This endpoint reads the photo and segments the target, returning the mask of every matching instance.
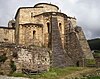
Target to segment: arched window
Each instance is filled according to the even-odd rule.
[[[59,24],[59,29],[61,32],[62,28],[61,26],[62,26],[60,22]]]
[[[33,17],[33,13],[31,13],[31,19]]]
[[[50,23],[47,23],[48,33],[50,33]]]
[[[36,31],[34,29],[33,34],[33,39],[35,39],[35,37]]]

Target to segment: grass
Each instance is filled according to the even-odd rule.
[[[38,78],[45,79],[59,79],[67,75],[75,72],[76,71],[80,71],[86,68],[78,67],[67,67],[65,68],[51,68],[50,71],[46,72],[36,75],[28,75],[21,73],[13,73],[12,76],[17,77],[28,77],[34,79],[40,79]]]
[[[11,74],[11,76],[18,77],[27,77],[27,75],[22,73],[17,73],[13,72],[15,73]]]
[[[58,79],[63,77],[76,71],[80,71],[84,69],[85,68],[79,67],[68,67],[64,68],[51,68],[49,72],[41,74],[43,75],[41,76],[45,79]]]
[[[33,79],[61,79],[65,77],[65,79],[67,79],[67,75],[71,75],[69,74],[74,73],[77,71],[79,71],[79,72],[83,70],[88,69],[88,68],[83,67],[85,68],[81,67],[68,67],[64,68],[51,68],[48,72],[40,73],[42,74],[32,75],[28,75],[21,73],[15,73],[15,72],[10,76],[19,77],[25,77]],[[87,73],[86,75],[83,75],[83,77],[79,78],[76,77],[75,79],[100,79],[100,76],[95,76],[97,75],[93,76],[95,75],[88,75],[87,77]],[[91,73],[90,72],[90,74],[91,74]]]
[[[80,78],[81,79],[100,79],[100,76],[94,76],[90,75],[92,76],[88,76]]]
[[[86,60],[86,65],[89,66],[95,65],[96,63],[94,59],[86,59],[85,62]]]
[[[91,77],[87,77],[87,79],[100,79],[100,76],[89,76]]]

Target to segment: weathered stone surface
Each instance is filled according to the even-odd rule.
[[[1,47],[3,48],[1,49],[0,50],[0,53],[5,54],[6,54],[7,59],[3,62],[0,62],[1,63],[0,68],[0,73],[5,74],[7,74],[8,75],[12,70],[10,63],[11,65],[11,61],[14,61],[14,63],[16,67],[16,72],[23,72],[23,70],[31,70],[33,72],[40,71],[38,72],[44,71],[48,71],[48,70],[50,66],[50,57],[49,50],[46,48],[31,46],[27,46],[26,48],[26,46],[10,44],[5,44],[7,43],[3,44],[1,42],[0,49]]]
[[[87,59],[93,59],[94,58],[91,51],[87,41],[81,27],[78,27],[78,25],[75,29],[77,33],[77,37],[81,46],[82,50],[84,54],[84,58]]]
[[[16,61],[17,71],[21,71],[23,69],[27,69],[33,71],[47,71],[49,68],[50,62],[49,55],[49,51],[47,49],[38,47],[35,47],[31,48],[24,48],[26,49],[21,48],[18,52],[18,59],[16,59],[15,63]]]
[[[14,33],[15,35],[15,30],[12,28],[4,27],[0,27],[0,42],[6,42],[11,43],[15,43],[15,38]]]
[[[72,61],[68,55],[66,55],[66,52],[63,48],[62,42],[60,34],[60,32],[59,28],[57,24],[58,22],[56,17],[52,17],[52,65],[55,67],[63,67],[73,65]],[[66,60],[66,58],[67,58],[67,59]]]
[[[98,54],[98,57],[95,53],[94,56],[96,63],[96,67],[98,67],[99,69],[100,65],[100,56]]]

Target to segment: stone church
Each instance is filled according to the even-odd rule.
[[[18,72],[22,72],[23,70],[27,70],[38,71],[47,70],[51,67],[58,67],[77,66],[85,66],[85,59],[94,59],[86,39],[83,32],[82,28],[77,25],[76,19],[75,17],[71,17],[63,13],[59,10],[59,7],[53,4],[45,3],[39,3],[32,7],[20,7],[17,11],[16,15],[15,16],[15,20],[12,20],[8,22],[8,27],[0,27],[0,56],[6,56],[7,58],[4,62],[0,61],[1,65],[0,64],[0,69],[2,69],[2,73],[4,69],[12,70],[10,66],[6,66],[8,65],[12,62],[15,64],[17,73]]]

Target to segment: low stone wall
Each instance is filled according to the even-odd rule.
[[[31,73],[46,71],[49,69],[50,62],[49,51],[48,49],[42,47],[28,46],[20,45],[10,44],[4,43],[0,43],[0,74],[8,74],[14,72],[14,71],[19,72],[29,73],[33,72]]]
[[[100,56],[95,56],[94,54],[94,56],[96,63],[96,67],[100,67]]]

